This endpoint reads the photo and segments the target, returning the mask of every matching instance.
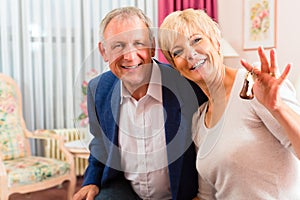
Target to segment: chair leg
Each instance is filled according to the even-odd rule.
[[[72,198],[75,192],[76,183],[77,179],[76,181],[76,176],[74,175],[73,174],[68,184],[68,189],[67,198],[68,200],[72,200]]]
[[[0,200],[9,200],[9,195],[4,191],[1,192],[1,196]]]

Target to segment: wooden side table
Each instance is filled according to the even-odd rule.
[[[82,141],[78,140],[74,140],[76,141],[67,142],[65,143],[65,147],[73,154],[75,158],[83,158],[88,159],[90,153],[88,149],[88,148],[83,145]]]

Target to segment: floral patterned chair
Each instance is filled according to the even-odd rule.
[[[67,196],[68,200],[71,200],[75,190],[76,178],[74,167],[74,160],[72,155],[64,146],[63,138],[52,132],[47,130],[39,130],[31,132],[27,129],[23,118],[22,107],[22,97],[19,88],[13,79],[5,75],[0,73],[0,185],[0,200],[8,200],[10,195],[14,193],[27,193],[41,190],[53,187],[61,184],[65,181],[69,181]],[[59,141],[59,147],[64,154],[65,160],[60,160],[49,158],[34,156],[31,155],[29,138],[42,139],[55,139]]]

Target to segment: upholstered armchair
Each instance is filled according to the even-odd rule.
[[[39,130],[31,132],[27,129],[23,118],[22,107],[22,96],[19,88],[13,79],[5,75],[0,73],[0,185],[0,200],[8,200],[10,195],[14,193],[27,193],[47,189],[61,184],[66,181],[69,181],[67,195],[67,199],[71,200],[75,190],[76,178],[74,167],[74,160],[72,154],[65,148],[63,138],[51,131],[45,130]],[[56,139],[59,145],[58,147],[64,155],[65,159],[61,160],[31,155],[29,138],[40,139]]]

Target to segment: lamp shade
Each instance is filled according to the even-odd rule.
[[[236,57],[240,56],[238,54],[228,42],[223,38],[222,38],[220,42],[220,50],[223,56],[226,57]]]

